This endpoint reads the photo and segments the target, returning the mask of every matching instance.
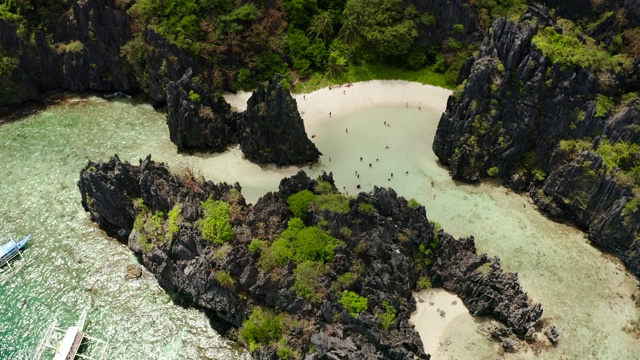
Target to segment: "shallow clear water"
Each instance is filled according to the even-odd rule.
[[[0,359],[30,359],[44,331],[54,318],[64,327],[75,324],[83,308],[88,310],[89,333],[112,343],[109,359],[231,359],[239,357],[228,342],[213,331],[206,316],[197,310],[176,306],[151,275],[146,272],[140,280],[128,281],[123,278],[127,264],[136,264],[137,260],[126,247],[107,237],[95,227],[81,207],[77,183],[80,171],[88,159],[106,159],[115,153],[128,160],[133,161],[148,154],[171,150],[166,141],[167,133],[163,115],[154,111],[150,106],[104,101],[97,97],[53,107],[20,121],[0,126],[0,174],[0,234],[16,238],[32,232],[33,236],[31,244],[24,253],[28,262],[14,277],[0,286]]]
[[[245,161],[237,149],[217,155],[178,155],[169,140],[163,113],[155,112],[150,106],[88,98],[57,105],[20,121],[0,126],[0,220],[0,234],[22,235],[33,233],[32,244],[25,253],[30,260],[20,273],[0,287],[0,359],[29,359],[48,323],[55,318],[72,325],[82,309],[89,309],[90,332],[113,343],[110,359],[228,359],[241,356],[212,330],[204,313],[175,305],[148,273],[138,280],[128,281],[123,278],[127,264],[137,263],[126,247],[105,236],[91,222],[81,206],[76,181],[87,160],[107,159],[116,152],[124,160],[134,162],[150,153],[155,160],[167,162],[174,170],[188,165],[200,171],[209,180],[241,183],[247,201],[254,202],[265,192],[276,190],[281,178],[296,173],[298,168],[263,168]],[[401,195],[418,200],[427,207],[428,216],[457,236],[475,235],[479,250],[500,255],[504,267],[519,273],[522,283],[534,301],[542,302],[546,316],[551,316],[561,332],[561,345],[540,356],[545,359],[578,358],[635,359],[640,352],[640,343],[620,330],[628,320],[640,316],[629,296],[636,282],[616,263],[589,245],[581,233],[572,228],[551,222],[536,212],[524,197],[505,193],[505,189],[490,185],[470,186],[451,182],[445,169],[438,166],[430,147],[439,115],[423,110],[386,106],[315,122],[307,129],[324,155],[320,164],[307,171],[316,176],[322,169],[333,172],[337,187],[354,195],[358,183],[364,192],[376,185],[393,187]],[[447,328],[448,344],[439,357],[496,359],[496,346],[470,327],[451,326]]]

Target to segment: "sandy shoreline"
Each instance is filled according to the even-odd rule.
[[[472,317],[458,296],[441,289],[428,289],[413,294],[417,304],[417,309],[410,317],[409,323],[415,326],[416,331],[418,332],[423,343],[425,352],[432,355],[432,359],[436,359],[441,358],[446,349],[448,341],[446,334],[452,330],[455,330],[456,325],[462,322],[467,323]]]
[[[444,112],[448,97],[453,92],[447,89],[418,83],[400,80],[374,80],[363,82],[358,82],[349,87],[344,86],[331,89],[325,87],[307,94],[293,94],[306,127],[329,117],[329,112],[334,116],[341,116],[370,106],[389,105],[407,106],[411,108],[420,108],[440,113]],[[225,94],[225,100],[242,112],[246,108],[246,103],[251,94],[250,92],[240,92],[236,94]]]

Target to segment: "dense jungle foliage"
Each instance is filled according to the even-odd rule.
[[[277,73],[286,74],[289,84],[296,84],[293,90],[306,91],[333,83],[388,78],[412,80],[450,88],[455,87],[459,71],[467,57],[473,54],[482,38],[481,31],[489,30],[493,20],[499,17],[518,18],[527,7],[527,0],[472,0],[443,12],[437,1],[418,4],[399,0],[277,0],[273,1],[203,0],[113,0],[104,2],[125,11],[131,22],[132,40],[119,50],[133,67],[144,89],[145,85],[145,54],[154,50],[148,43],[147,34],[152,31],[160,34],[193,58],[204,70],[198,75],[226,90],[252,89],[261,81],[270,79]],[[61,20],[74,4],[74,0],[3,0],[0,5],[0,19],[18,23],[25,32],[35,28],[43,30],[50,38],[53,47]],[[640,42],[639,29],[622,27],[611,48],[616,53],[622,50],[637,55]],[[15,62],[8,54],[0,54],[2,71],[8,72]],[[587,20],[571,19],[583,23],[583,31],[595,25]],[[450,24],[453,18],[465,23]],[[75,5],[84,5],[85,1],[75,1]],[[451,12],[462,12],[452,18]]]
[[[455,24],[452,29],[442,29],[435,11],[419,11],[414,4],[408,4],[401,0],[286,0],[245,2],[232,0],[115,0],[114,5],[126,12],[131,20],[133,39],[121,49],[121,53],[135,68],[144,87],[144,54],[151,50],[146,37],[148,31],[157,32],[191,56],[208,71],[199,75],[226,89],[234,90],[254,88],[258,81],[272,78],[276,73],[287,74],[290,84],[301,80],[299,90],[335,83],[382,78],[399,78],[448,87],[455,86],[458,72],[464,60],[478,45],[471,41],[471,33],[477,30],[474,25]],[[60,20],[73,4],[73,0],[54,1],[40,0],[4,0],[0,6],[0,19],[17,23],[24,29],[37,28],[47,33],[53,43]],[[485,26],[495,17],[520,11],[525,7],[525,0],[480,0],[464,7],[476,7]]]

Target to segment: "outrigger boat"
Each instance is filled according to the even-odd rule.
[[[5,272],[0,274],[0,281],[5,281],[15,273],[24,263],[20,261],[20,264],[16,265],[12,265],[11,261],[17,258],[23,259],[21,250],[22,250],[31,238],[31,233],[18,242],[13,241],[15,240],[10,239],[10,241],[0,246],[0,268],[8,267],[8,270]]]
[[[53,322],[47,329],[46,333],[38,347],[33,358],[35,360],[41,360],[44,354],[54,353],[53,360],[71,360],[75,359],[92,360],[104,360],[108,354],[109,346],[107,342],[90,336],[85,332],[86,312],[84,310],[77,324],[66,329],[58,327],[57,322]],[[86,345],[91,351],[86,354],[78,354],[81,345]]]

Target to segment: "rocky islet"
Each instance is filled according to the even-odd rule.
[[[455,239],[428,221],[425,208],[397,196],[393,190],[380,188],[349,198],[338,193],[329,174],[312,181],[304,172],[282,180],[278,192],[265,194],[255,205],[247,205],[241,195],[239,185],[216,184],[192,177],[171,175],[166,165],[154,163],[149,157],[135,167],[114,157],[108,162],[89,163],[83,170],[78,185],[83,197],[83,205],[100,227],[129,246],[140,258],[142,263],[166,289],[179,292],[196,305],[211,312],[233,327],[247,327],[247,320],[255,311],[282,311],[292,323],[308,325],[290,326],[281,333],[288,347],[300,357],[317,358],[343,356],[348,358],[377,357],[401,359],[426,358],[421,341],[407,320],[416,307],[411,291],[426,286],[442,287],[457,294],[475,316],[489,315],[503,324],[492,333],[508,347],[518,339],[547,344],[557,341],[554,328],[542,327],[542,306],[530,302],[518,283],[517,275],[502,271],[498,259],[476,254],[473,238]],[[290,199],[300,193],[308,193],[321,201],[308,203],[302,218],[305,227],[314,228],[336,239],[333,255],[317,263],[322,268],[313,287],[315,295],[308,297],[295,290],[307,261],[291,259],[266,269],[261,256],[290,228],[294,218]],[[235,235],[228,242],[216,243],[205,239],[198,221],[202,221],[204,204],[209,198],[223,201],[231,206],[229,222]],[[342,300],[345,290],[367,299],[366,310],[358,315],[350,312]],[[257,358],[267,359],[283,348],[274,340],[256,345],[246,344]],[[177,229],[168,231],[171,216],[165,217],[178,203]],[[384,327],[380,316],[393,307],[392,319]],[[328,206],[327,202],[341,202],[342,209]],[[149,232],[149,227],[165,229],[159,232]]]

